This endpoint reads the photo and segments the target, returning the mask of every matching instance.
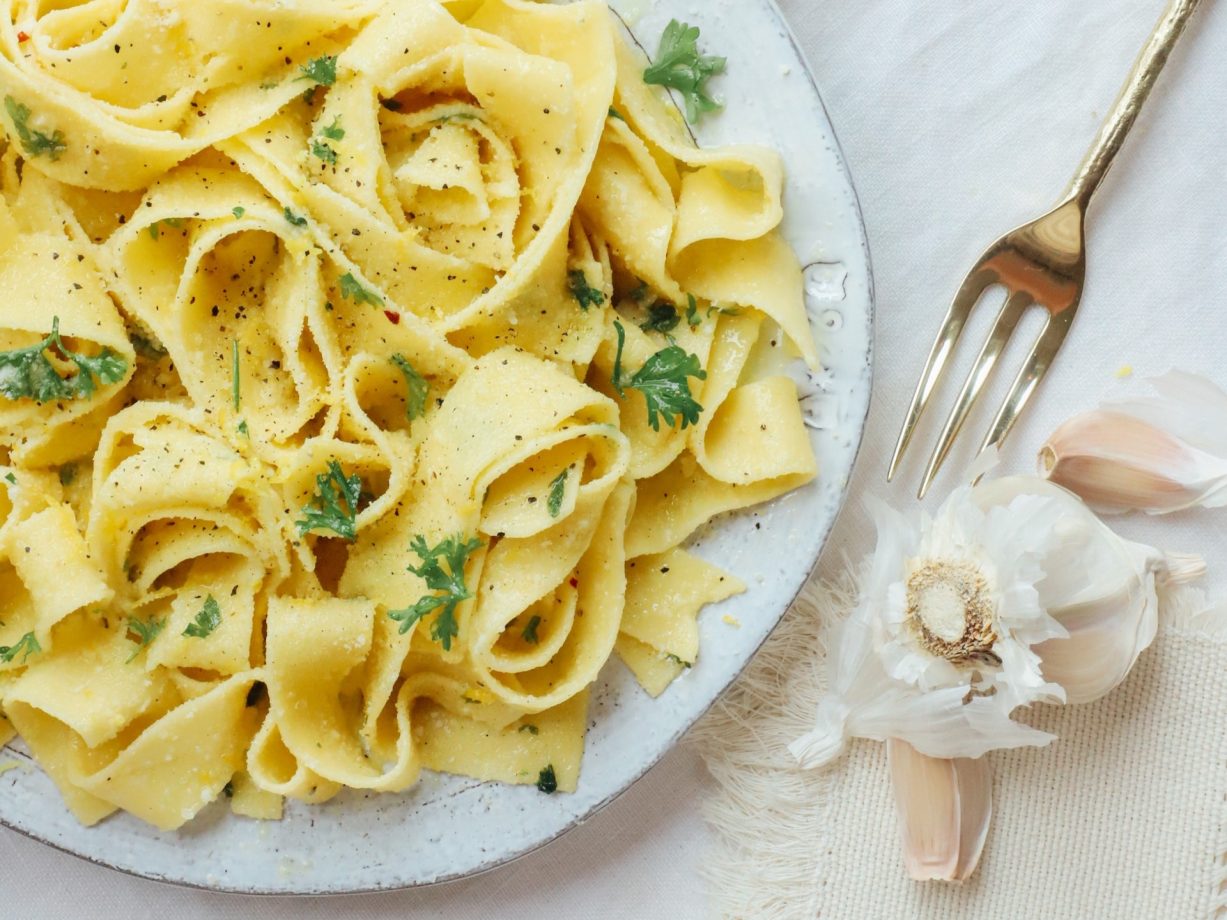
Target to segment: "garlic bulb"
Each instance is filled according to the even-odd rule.
[[[991,788],[991,771],[986,759],[939,759],[926,756],[904,741],[890,738],[887,743],[888,761],[900,824],[906,869],[912,879],[965,881],[978,865],[992,817]]]
[[[1203,378],[1177,371],[1149,382],[1157,395],[1109,405],[1070,419],[1052,434],[1039,453],[1040,474],[1076,493],[1093,508],[1106,514],[1141,509],[1155,515],[1197,506],[1212,507],[1227,505],[1227,393]]]
[[[932,758],[975,758],[992,749],[1047,744],[1053,737],[1009,718],[1015,708],[1037,702],[1085,702],[1101,696],[1124,679],[1140,652],[1152,642],[1157,628],[1156,578],[1188,579],[1201,573],[1200,559],[1171,557],[1119,538],[1068,491],[1033,477],[1011,477],[956,491],[933,517],[906,517],[877,502],[871,506],[878,528],[878,547],[866,572],[857,609],[838,628],[828,659],[828,696],[820,705],[814,730],[789,747],[804,767],[817,767],[837,758],[849,737],[902,740]]]

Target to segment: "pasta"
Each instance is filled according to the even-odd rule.
[[[122,809],[164,830],[179,827],[221,797],[241,816],[280,818],[285,797],[319,803],[346,788],[392,792],[411,788],[423,768],[570,792],[578,784],[589,689],[611,656],[620,657],[653,696],[699,660],[698,611],[746,587],[684,546],[715,515],[774,499],[818,474],[788,363],[817,364],[796,258],[780,235],[782,168],[773,151],[745,146],[700,150],[601,1],[553,5],[514,0],[92,0],[52,3],[6,0],[0,26],[0,700],[0,741],[19,734],[84,825]]]

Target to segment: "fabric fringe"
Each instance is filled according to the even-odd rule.
[[[827,771],[801,771],[787,746],[810,728],[822,693],[822,668],[829,629],[853,608],[856,598],[856,580],[848,574],[836,584],[810,583],[739,680],[687,737],[700,753],[720,790],[704,804],[705,817],[717,840],[703,872],[722,917],[762,920],[794,920],[817,915],[823,861],[829,778]]]
[[[701,755],[718,788],[704,804],[704,815],[715,840],[702,872],[719,916],[736,920],[793,920],[821,917],[830,834],[828,829],[832,772],[824,770],[801,770],[788,750],[789,744],[809,730],[824,689],[823,663],[832,627],[853,611],[857,595],[857,579],[850,566],[836,583],[811,582],[740,678],[687,737]],[[1219,644],[1227,643],[1227,605],[1210,606],[1203,591],[1185,586],[1162,589],[1161,631]],[[1227,916],[1227,800],[1224,796],[1219,819],[1218,851],[1223,854],[1216,882],[1220,893],[1212,916]]]

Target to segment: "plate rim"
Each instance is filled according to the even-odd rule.
[[[630,780],[592,806],[586,814],[575,819],[548,838],[535,842],[521,850],[492,860],[489,864],[425,881],[339,889],[327,887],[305,888],[292,891],[232,885],[211,885],[139,871],[69,848],[30,829],[15,826],[0,813],[0,827],[81,861],[137,879],[168,886],[216,894],[270,899],[275,898],[331,897],[422,890],[477,878],[515,863],[559,841],[580,826],[592,820],[629,791],[665,758],[738,680],[811,582],[835,526],[849,499],[853,477],[864,446],[865,433],[874,398],[875,358],[877,306],[872,256],[859,193],[837,132],[811,64],[778,0],[760,0],[782,30],[798,61],[829,129],[836,166],[850,194],[857,239],[865,265],[866,298],[868,332],[862,366],[867,393],[848,472],[836,502],[830,526],[801,583],[779,617],[750,652],[744,662],[694,718],[673,732],[657,754],[649,759]]]

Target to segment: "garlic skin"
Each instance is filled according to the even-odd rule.
[[[1064,423],[1050,437],[1038,455],[1040,474],[1080,496],[1089,506],[1102,513],[1119,513],[1136,510],[1158,515],[1195,507],[1222,507],[1227,503],[1227,393],[1203,378],[1180,372],[1173,372],[1149,382],[1157,395],[1113,404],[1077,416]]]
[[[979,862],[992,818],[991,771],[987,759],[943,759],[928,757],[903,741],[892,738],[887,741],[888,762],[900,825],[905,865],[910,877],[916,880],[964,881],[973,873]]]
[[[933,517],[906,517],[877,502],[870,505],[878,526],[878,547],[864,575],[858,608],[837,629],[827,658],[828,696],[819,707],[813,730],[789,746],[803,767],[818,767],[838,758],[848,738],[899,739],[931,758],[976,758],[993,749],[1047,744],[1053,737],[1009,718],[1015,708],[1037,702],[1087,702],[1117,686],[1157,633],[1156,579],[1184,580],[1200,573],[1200,559],[1172,559],[1155,550],[1120,539],[1070,492],[1035,477],[1009,477],[956,491]]]

